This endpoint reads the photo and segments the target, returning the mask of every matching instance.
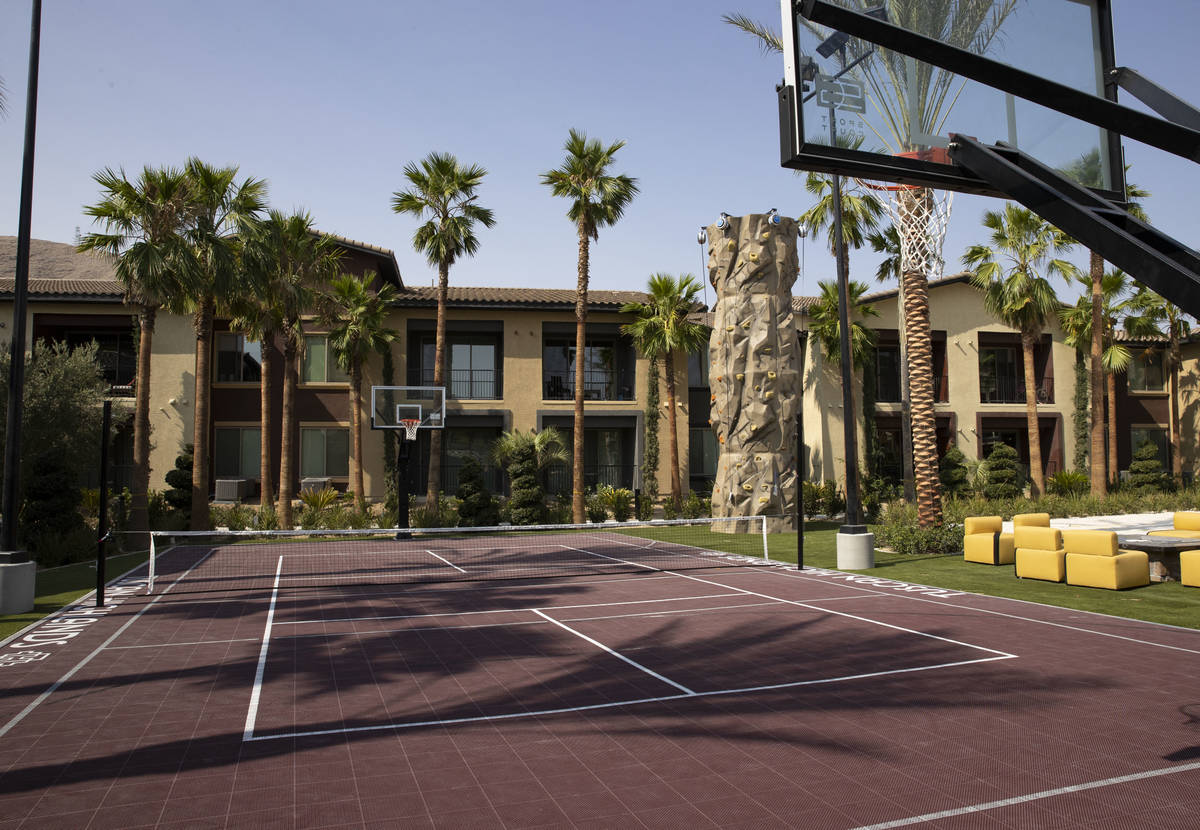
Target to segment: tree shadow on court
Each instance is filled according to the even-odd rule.
[[[1120,685],[1102,666],[1093,674],[1053,674],[1022,668],[1014,660],[955,665],[996,655],[950,642],[953,631],[929,631],[929,637],[857,623],[823,611],[804,609],[780,619],[754,610],[653,616],[597,620],[607,609],[556,611],[555,618],[700,696],[686,693],[546,620],[527,625],[359,634],[344,648],[329,638],[271,639],[255,736],[319,731],[327,734],[243,742],[242,722],[257,666],[257,644],[247,642],[244,657],[203,661],[201,651],[171,668],[161,654],[147,655],[140,670],[106,676],[84,670],[61,685],[54,702],[108,694],[117,706],[144,684],[156,688],[157,713],[190,712],[173,735],[169,723],[150,724],[162,739],[137,740],[88,758],[65,752],[65,760],[28,763],[0,777],[0,792],[16,793],[172,770],[180,774],[273,759],[285,760],[295,753],[371,745],[379,737],[441,740],[473,726],[523,725],[564,737],[598,731],[611,737],[697,743],[692,754],[701,756],[705,741],[735,742],[752,749],[779,744],[886,762],[902,760],[898,734],[919,724],[931,727],[997,711],[1051,712],[1086,688],[1093,691]],[[550,587],[480,590],[483,602],[549,600]],[[23,726],[53,730],[83,726],[35,711]],[[225,701],[217,715],[205,717],[209,698]],[[553,604],[564,606],[562,586],[553,586]]]

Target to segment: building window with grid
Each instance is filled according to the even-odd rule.
[[[471,337],[456,334],[447,336],[446,355],[448,360],[444,381],[448,396],[457,399],[497,399],[501,397],[499,378],[499,360],[500,350],[498,338],[486,335]],[[436,344],[433,335],[419,337],[420,365],[420,378],[410,378],[414,385],[433,386],[436,351]]]
[[[588,400],[633,400],[634,353],[627,339],[619,336],[589,336],[586,341],[584,357],[584,398]],[[547,400],[574,400],[576,372],[576,347],[574,339],[563,337],[546,337],[543,342],[543,398]]]
[[[261,344],[245,339],[243,335],[230,332],[217,332],[214,337],[216,354],[215,365],[215,382],[259,382],[261,378],[261,365],[262,361]]]
[[[1163,352],[1157,349],[1141,351],[1135,350],[1127,370],[1128,387],[1131,392],[1163,392],[1165,388],[1165,378]]]
[[[261,444],[261,430],[257,427],[219,427],[215,428],[214,453],[214,476],[219,479],[239,479],[256,480],[260,478]]]
[[[348,383],[349,377],[339,364],[330,346],[326,335],[306,335],[304,352],[301,369],[301,383],[309,384],[338,383]]]
[[[301,454],[300,465],[302,478],[348,478],[349,430],[344,427],[306,427],[301,429]]]

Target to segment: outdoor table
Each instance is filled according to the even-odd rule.
[[[1179,555],[1182,551],[1200,549],[1200,539],[1168,536],[1149,536],[1142,534],[1118,534],[1119,548],[1146,552],[1149,558],[1150,568],[1150,581],[1155,582],[1180,581],[1180,564]]]

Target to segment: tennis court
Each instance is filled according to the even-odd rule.
[[[0,827],[660,827],[687,824],[693,827],[1192,827],[1200,797],[1200,632],[823,571],[755,565],[728,556],[667,570],[625,554],[616,569],[552,576],[408,581],[404,584],[288,585],[284,574],[300,575],[300,543],[287,541],[260,555],[271,567],[271,584],[216,587],[212,578],[231,574],[226,547],[190,552],[193,572],[168,564],[192,545],[161,554],[155,591],[146,594],[147,573],[132,573],[114,586],[107,609],[71,609],[0,647]],[[484,564],[448,547],[434,549],[467,571]],[[609,556],[611,538],[572,545]]]

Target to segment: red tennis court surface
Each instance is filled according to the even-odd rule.
[[[138,593],[139,578],[124,579],[101,614],[82,607],[51,619],[0,647],[0,828],[291,827],[932,827],[1195,828],[1200,810],[1200,632],[825,572],[758,567],[438,585],[323,587],[206,594]]]

